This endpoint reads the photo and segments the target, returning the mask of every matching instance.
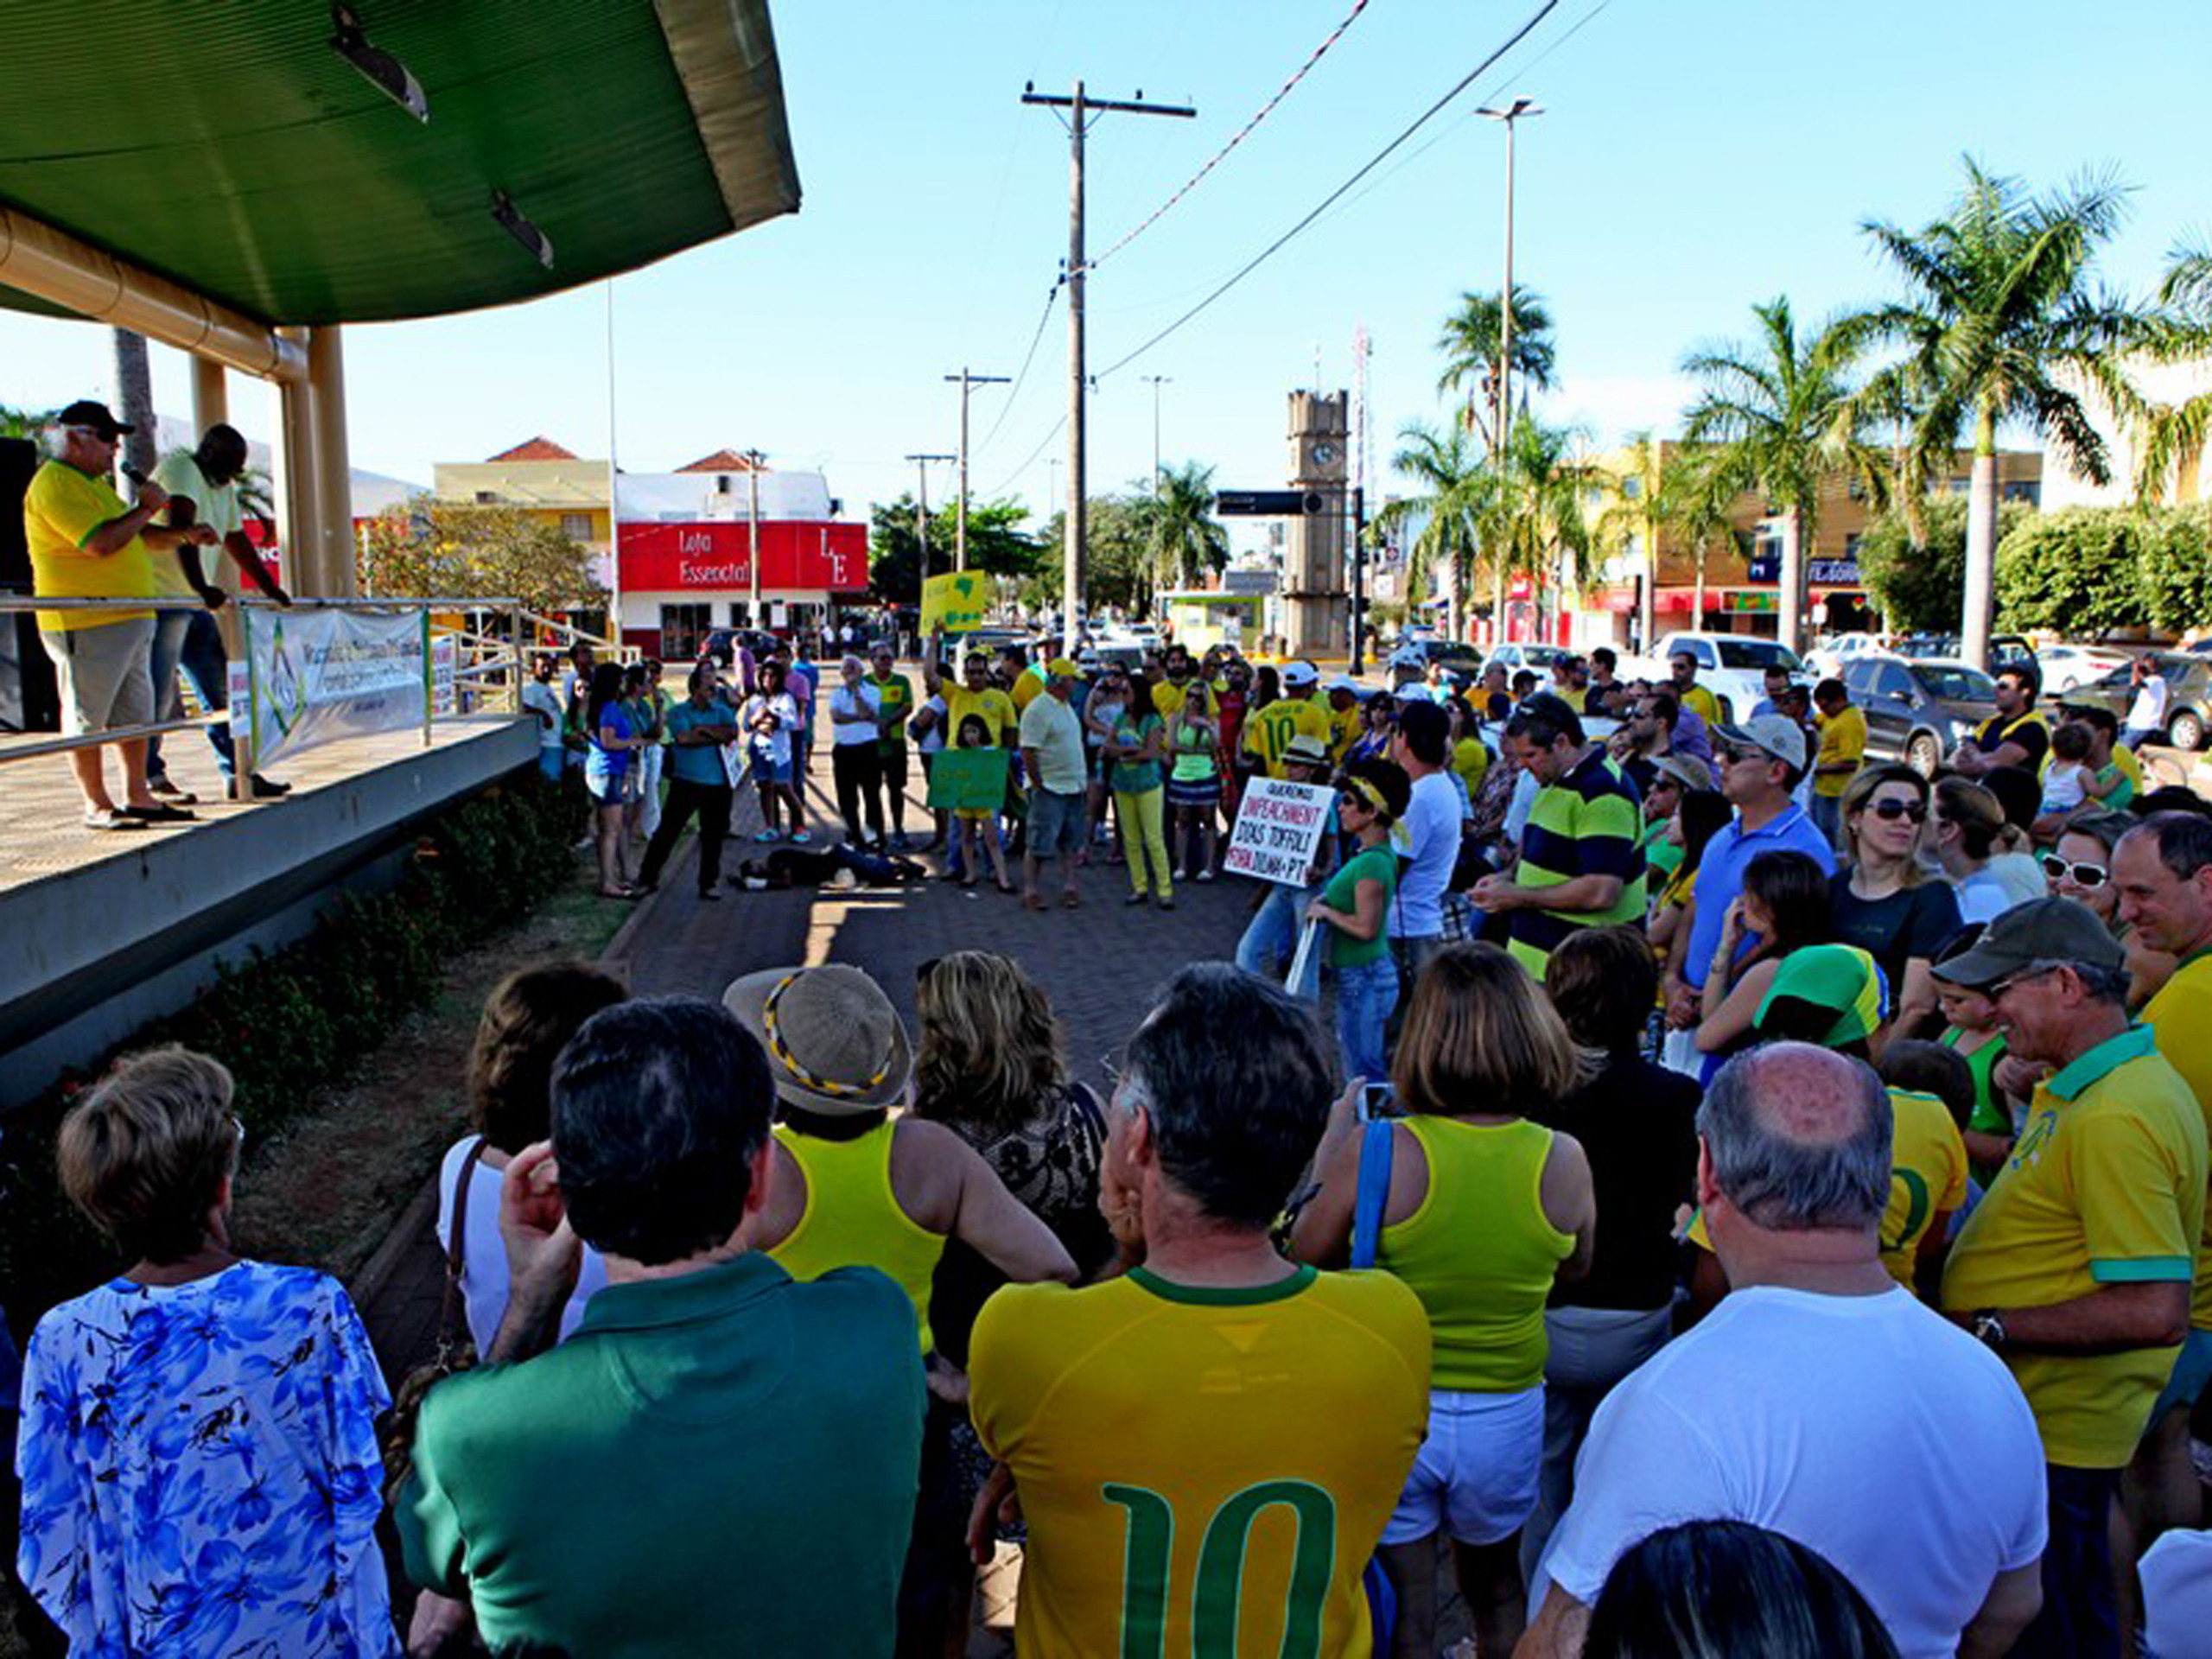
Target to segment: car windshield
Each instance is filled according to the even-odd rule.
[[[1516,647],[1520,661],[1529,664],[1549,664],[1564,658],[1570,654],[1566,648],[1554,645],[1529,644]]]
[[[1966,665],[1920,664],[1912,669],[1929,696],[1942,700],[1965,702],[1994,702],[1994,685],[1989,676]]]
[[[1794,674],[1802,671],[1803,665],[1793,651],[1776,642],[1746,639],[1722,639],[1715,642],[1722,667],[1731,669],[1764,669],[1770,665],[1780,665]]]

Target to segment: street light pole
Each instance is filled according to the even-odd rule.
[[[956,461],[955,455],[938,454],[909,454],[905,459],[918,464],[918,536],[919,545],[919,579],[925,582],[929,577],[928,514],[926,498],[926,465],[933,461],[944,462]]]
[[[1516,125],[1518,119],[1544,112],[1529,99],[1516,97],[1503,110],[1482,107],[1476,113],[1504,124],[1507,137],[1503,267],[1497,414],[1493,429],[1493,455],[1502,455],[1506,447],[1511,419],[1510,385],[1513,331]],[[1503,568],[1497,572],[1498,613],[1493,620],[1494,643],[1504,639],[1503,594],[1506,588]]]
[[[961,388],[958,456],[958,504],[956,519],[956,571],[964,571],[967,567],[967,518],[969,497],[969,397],[972,385],[1007,383],[1007,377],[972,374],[964,365],[957,375],[947,374],[943,378],[949,382],[957,382]]]
[[[1161,464],[1160,441],[1160,386],[1172,382],[1172,378],[1160,375],[1147,375],[1140,378],[1153,389],[1153,455],[1149,495],[1154,510],[1152,528],[1154,557],[1152,575],[1155,595],[1154,610],[1157,611],[1156,592],[1160,548],[1157,509]]]
[[[750,576],[749,619],[751,626],[758,631],[765,626],[762,605],[762,575],[759,532],[760,512],[759,477],[766,459],[765,453],[755,448],[743,453],[748,465],[748,536]]]

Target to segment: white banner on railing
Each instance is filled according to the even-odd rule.
[[[435,676],[441,696],[451,706],[454,652],[449,636],[430,650],[423,614],[257,609],[247,613],[251,665],[239,660],[229,664],[233,719],[240,708],[250,708],[255,761],[257,766],[287,753],[346,737],[423,726]]]

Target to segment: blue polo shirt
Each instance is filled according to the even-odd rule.
[[[719,746],[671,743],[666,765],[671,777],[703,786],[728,786],[729,780]],[[700,726],[737,726],[739,715],[727,702],[717,696],[702,709],[688,699],[673,706],[666,715],[665,728],[671,739]]]
[[[1835,868],[1835,850],[1803,811],[1793,804],[1760,829],[1746,832],[1739,816],[1714,835],[1704,851],[1694,884],[1695,918],[1683,966],[1683,978],[1692,988],[1701,989],[1720,939],[1727,906],[1742,893],[1745,869],[1752,859],[1768,851],[1799,851],[1812,856],[1825,874]],[[1746,949],[1756,943],[1755,936],[1745,936]]]

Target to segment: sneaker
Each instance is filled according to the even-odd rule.
[[[196,795],[179,786],[166,776],[149,779],[149,791],[156,798],[179,806],[188,806],[198,803]]]
[[[233,777],[226,781],[226,796],[233,802],[252,799],[271,799],[279,798],[289,793],[292,788],[290,784],[276,782],[257,773],[243,781]]]
[[[892,851],[899,853],[906,853],[912,850],[912,842],[905,832],[899,831],[893,834],[889,841],[889,846]]]
[[[1214,880],[1216,873],[1211,867],[1199,871],[1193,878],[1197,882],[1206,883]]]
[[[1142,892],[1135,892],[1128,895],[1124,901],[1126,906],[1139,906],[1147,903],[1148,894]]]
[[[179,807],[161,804],[149,806],[141,806],[126,804],[115,810],[123,816],[147,824],[182,823],[196,821],[196,815]]]
[[[753,838],[755,842],[763,844],[774,843],[782,838],[777,830],[765,829],[755,833]]]
[[[812,839],[810,832],[802,828],[793,830],[789,838],[794,844],[809,844]]]

